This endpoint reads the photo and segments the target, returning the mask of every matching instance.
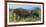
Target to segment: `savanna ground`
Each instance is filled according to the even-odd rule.
[[[9,21],[12,22],[29,22],[40,21],[42,19],[39,17],[34,16],[33,18],[33,16],[21,17],[20,19],[16,19],[16,16],[14,19],[13,15],[9,17]]]

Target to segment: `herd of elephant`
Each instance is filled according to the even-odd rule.
[[[39,17],[39,14],[38,13],[35,13],[31,14],[17,14],[15,15],[20,16],[19,20],[24,18],[20,18],[23,17],[25,18],[23,19],[27,19],[25,17],[31,16],[29,17],[33,16],[32,17],[35,18],[34,16]],[[16,21],[18,19],[17,17]]]

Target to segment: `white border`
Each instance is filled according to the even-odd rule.
[[[9,25],[20,24],[27,24],[38,23],[42,23],[43,21],[43,14],[42,9],[43,11],[43,5],[41,4],[34,4],[22,3],[14,3],[8,2],[7,5],[7,14],[8,12],[7,17],[7,24]],[[19,22],[13,23],[15,22],[9,23],[9,4],[14,4],[18,5],[16,4],[23,5],[40,5],[41,7],[41,21],[31,22]]]

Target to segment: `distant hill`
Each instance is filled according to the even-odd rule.
[[[9,9],[9,11],[18,12],[27,12],[31,11],[36,12],[41,9],[37,7],[37,9],[35,6],[34,10],[29,10],[21,8],[11,9]]]

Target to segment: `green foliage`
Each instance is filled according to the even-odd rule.
[[[14,20],[13,14],[12,16],[9,16],[10,23],[11,22],[15,21]]]

